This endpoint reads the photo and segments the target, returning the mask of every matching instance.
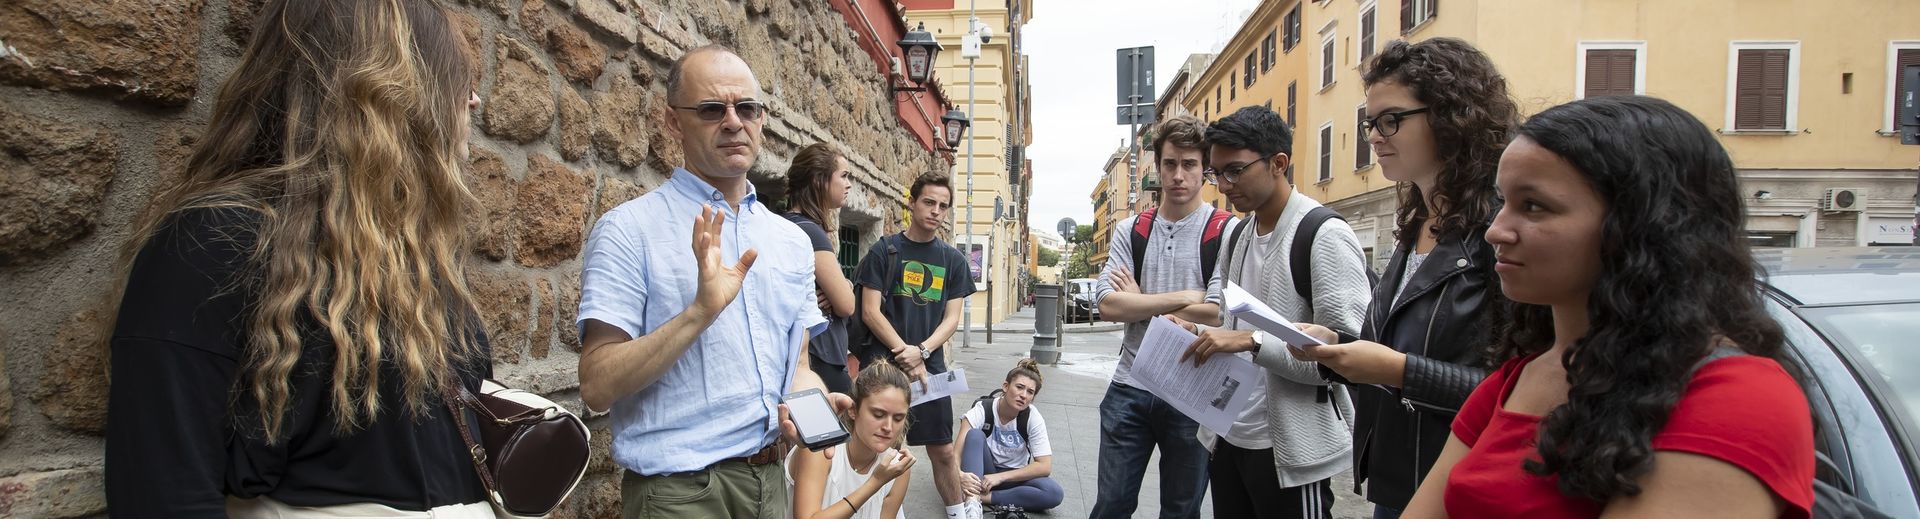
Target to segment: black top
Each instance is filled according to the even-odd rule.
[[[836,366],[846,366],[848,353],[847,348],[848,337],[847,319],[830,312],[824,312],[827,320],[827,328],[809,342],[809,351],[826,363]],[[823,227],[802,213],[790,212],[783,215],[797,226],[808,236],[814,252],[834,252],[833,244]],[[817,285],[823,281],[816,280]]]
[[[371,424],[350,435],[336,436],[330,407],[332,344],[311,322],[304,324],[303,353],[291,376],[292,403],[284,419],[282,440],[269,446],[262,438],[252,393],[236,385],[245,366],[244,339],[257,271],[246,260],[255,239],[250,228],[256,217],[241,210],[195,210],[180,215],[147,244],[133,263],[111,342],[112,380],[106,443],[106,490],[111,513],[116,517],[226,517],[225,497],[268,497],[296,507],[372,502],[403,510],[422,511],[438,506],[485,501],[485,494],[447,409],[435,397],[429,415],[413,418],[404,408],[398,370],[389,362],[381,367],[379,394],[384,406]],[[471,390],[492,372],[484,334],[478,332],[480,351],[462,375]]]
[[[900,338],[908,344],[916,344],[928,338],[943,320],[947,301],[967,297],[975,292],[969,263],[959,250],[936,238],[927,242],[915,242],[899,234],[880,239],[862,259],[856,272],[858,286],[874,288],[882,293],[881,310]],[[927,359],[929,372],[945,372],[943,347]]]

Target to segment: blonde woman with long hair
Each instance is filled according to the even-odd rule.
[[[250,45],[214,99],[208,128],[180,180],[162,191],[130,240],[123,297],[112,335],[113,374],[106,451],[107,501],[115,517],[493,516],[450,413],[437,395],[452,382],[476,389],[479,378],[491,375],[489,350],[464,279],[462,217],[472,202],[462,178],[470,111],[478,102],[470,80],[473,64],[443,8],[427,0],[272,0],[262,7]]]

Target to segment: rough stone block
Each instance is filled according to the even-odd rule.
[[[568,161],[578,161],[584,158],[591,149],[594,128],[592,109],[573,87],[561,88],[558,102],[559,112],[560,138],[558,147],[562,157]]]
[[[556,114],[555,100],[550,90],[547,74],[535,60],[532,51],[519,42],[505,35],[498,35],[497,40],[498,67],[491,95],[483,104],[485,111],[484,118],[487,133],[520,143],[529,143],[545,135],[552,125]]]
[[[591,221],[596,222],[607,212],[628,201],[635,199],[648,192],[649,188],[635,184],[624,179],[610,175],[602,176],[603,184],[594,204],[595,212]]]
[[[555,307],[555,321],[558,326],[558,338],[560,343],[571,351],[578,353],[581,347],[577,322],[581,292],[580,269],[569,269],[564,273],[557,289],[559,302]]]
[[[530,341],[529,320],[532,292],[525,277],[511,270],[486,269],[470,269],[469,274],[469,286],[485,323],[495,364],[514,364],[519,363]]]
[[[0,439],[4,439],[10,430],[13,401],[10,380],[7,374],[4,348],[0,348]],[[0,328],[0,337],[5,337],[5,330]]]
[[[93,435],[102,435],[105,431],[109,385],[108,342],[100,327],[101,311],[94,309],[87,309],[76,314],[61,327],[56,336],[54,348],[49,351],[58,353],[45,356],[38,386],[31,398],[43,415],[61,428]]]
[[[51,90],[100,92],[116,99],[175,105],[186,104],[195,94],[199,68],[199,24],[204,0],[152,0],[138,3],[111,0],[68,0],[60,1],[16,1],[0,3],[0,60],[0,83],[37,87]]]
[[[583,31],[569,24],[557,23],[548,29],[545,38],[547,48],[550,52],[560,73],[569,80],[582,83],[590,83],[602,73],[608,59],[606,51],[588,35]]]
[[[562,164],[534,153],[528,163],[526,181],[519,186],[515,204],[517,245],[516,258],[521,265],[536,268],[548,268],[578,256],[584,240],[585,212],[592,188],[592,178],[579,174]]]
[[[552,281],[548,279],[540,279],[535,281],[537,304],[538,309],[534,316],[535,323],[530,345],[529,354],[532,359],[543,359],[547,357],[551,348],[555,323],[553,308],[559,304],[556,298]]]
[[[466,219],[467,231],[471,237],[474,252],[491,261],[502,261],[510,257],[512,238],[512,209],[516,194],[516,184],[508,175],[505,163],[500,156],[484,149],[474,148],[471,153],[471,161],[466,171],[469,188],[476,196],[478,217]]]
[[[576,16],[594,28],[607,34],[621,39],[630,45],[638,41],[638,24],[635,16],[629,6],[608,0],[576,0],[574,7]]]
[[[259,12],[266,0],[227,0],[227,8],[228,20],[224,32],[233,44],[243,48],[247,45],[251,37],[253,28]]]
[[[684,164],[684,156],[679,139],[668,133],[664,127],[664,123],[649,125],[653,134],[648,141],[649,145],[648,162],[651,167],[665,174],[670,174],[673,169]],[[664,121],[665,111],[670,109],[662,102],[657,104],[648,115],[650,121]]]
[[[609,88],[603,92],[596,92],[591,104],[594,108],[593,136],[592,141],[601,158],[629,168],[639,166],[646,158],[649,134],[661,119],[646,119],[648,105],[664,105],[664,102],[652,102],[648,92],[642,89],[627,75],[612,75],[609,81]]]
[[[0,265],[21,264],[42,258],[57,247],[89,232],[93,227],[113,175],[119,147],[116,138],[104,131],[26,115],[0,103]]]
[[[0,517],[44,518],[55,519],[89,516],[106,512],[103,467],[96,465],[78,468],[19,474],[0,479]]]

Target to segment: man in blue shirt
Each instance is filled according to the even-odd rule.
[[[681,143],[686,163],[660,188],[611,210],[595,224],[585,251],[579,319],[584,345],[579,361],[581,397],[590,410],[611,410],[614,461],[627,470],[622,484],[623,517],[730,517],[785,518],[790,501],[776,439],[787,439],[780,396],[791,390],[822,387],[819,377],[806,367],[806,340],[826,325],[812,297],[794,297],[814,287],[814,260],[807,238],[797,227],[759,202],[746,176],[758,155],[766,111],[752,71],[739,56],[719,46],[691,50],[673,64],[667,83],[669,109],[661,122]],[[850,407],[850,401],[837,394],[838,406]]]

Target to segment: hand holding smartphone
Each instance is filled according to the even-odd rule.
[[[801,442],[811,451],[818,451],[845,442],[850,436],[834,412],[825,395],[818,389],[810,388],[784,395],[781,401],[787,405],[790,417],[798,430]]]

